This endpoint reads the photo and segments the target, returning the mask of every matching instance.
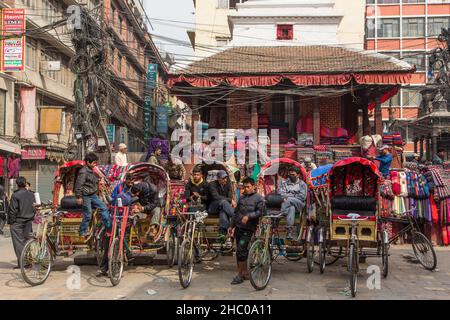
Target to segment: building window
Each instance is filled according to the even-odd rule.
[[[403,32],[402,32],[404,37],[423,37],[425,33],[425,19],[423,18],[403,18]]]
[[[293,25],[277,25],[277,40],[293,40]]]
[[[422,95],[420,94],[420,90],[404,89],[402,89],[402,96],[403,102],[402,100],[403,107],[419,107],[422,101]]]
[[[417,71],[425,71],[426,69],[426,64],[425,53],[419,52],[403,52],[403,60],[412,65],[416,65]]]
[[[235,9],[237,4],[246,2],[248,0],[217,0],[217,8],[220,9]]]
[[[41,52],[41,56],[43,61],[56,61],[59,59],[57,59],[51,55],[47,53],[43,52]],[[51,79],[55,80],[56,82],[57,78],[57,72],[55,71],[45,71],[44,74]]]
[[[450,17],[429,17],[428,20],[428,36],[431,37],[436,37],[440,35],[441,33],[442,28],[448,28],[450,25]]]
[[[62,16],[58,13],[58,4],[56,1],[52,0],[43,0],[42,3],[42,14],[44,18],[45,19],[50,22],[55,22],[58,18],[58,16]]]
[[[228,45],[229,41],[229,38],[220,37],[216,37],[216,46],[218,47],[222,47]]]
[[[25,63],[27,67],[33,70],[36,70],[37,58],[37,48],[36,41],[32,39],[28,38],[27,37],[26,41]]]
[[[400,94],[398,93],[390,99],[386,101],[381,105],[384,107],[388,107],[393,106],[391,107],[400,106]]]
[[[384,18],[378,20],[377,31],[377,36],[381,38],[388,37],[399,37],[400,35],[400,26],[399,19],[397,18]]]
[[[2,90],[0,90],[0,135],[5,135],[5,124],[6,106],[6,91]]]

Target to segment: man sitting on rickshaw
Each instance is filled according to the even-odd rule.
[[[208,184],[204,180],[201,169],[197,165],[192,172],[192,176],[188,182],[185,188],[184,198],[187,200],[190,205],[197,206],[205,206],[208,198],[207,192],[208,190]]]
[[[154,238],[157,234],[160,223],[161,213],[161,205],[157,188],[154,184],[146,181],[143,181],[139,183],[132,186],[130,191],[132,196],[138,198],[138,203],[133,206],[132,213],[135,214],[142,213],[151,214],[150,226],[148,234],[149,238]]]
[[[292,233],[295,220],[295,214],[301,212],[305,205],[307,192],[307,186],[305,182],[300,178],[300,169],[294,166],[289,169],[288,175],[288,179],[282,182],[278,192],[283,198],[283,202],[281,208],[280,214],[286,217],[287,231],[287,235],[286,239],[291,240],[294,238]]]
[[[211,182],[208,187],[208,212],[212,214],[219,214],[219,240],[223,242],[226,238],[227,230],[229,226],[230,220],[234,214],[234,207],[236,207],[235,201],[233,197],[233,190],[228,175],[224,170],[220,170],[217,174],[217,180]]]
[[[125,193],[130,191],[133,185],[134,185],[133,180],[131,173],[126,173],[125,180],[125,181],[120,183],[115,187],[111,196],[112,200],[114,201],[120,194]]]

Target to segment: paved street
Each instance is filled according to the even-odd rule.
[[[108,278],[95,278],[97,267],[90,265],[81,266],[81,286],[79,290],[67,290],[66,283],[69,275],[65,269],[73,263],[73,259],[59,259],[46,283],[37,287],[30,287],[21,279],[20,270],[12,270],[15,261],[10,238],[0,237],[0,298],[5,299],[47,299],[51,300],[68,299],[177,299],[185,300],[196,299],[311,299],[351,299],[344,292],[347,285],[347,274],[344,261],[340,261],[327,269],[322,276],[316,268],[312,274],[307,274],[305,259],[295,262],[289,262],[283,259],[275,262],[271,282],[266,290],[256,292],[248,281],[239,286],[231,286],[229,283],[234,274],[234,257],[220,257],[215,261],[196,265],[192,285],[186,290],[181,289],[178,280],[177,269],[170,269],[162,265],[149,265],[128,267],[120,284],[116,287],[112,287]],[[366,270],[369,264],[363,264],[358,283],[359,290],[357,299],[450,299],[450,248],[437,248],[438,268],[437,272],[429,272],[418,265],[410,262],[404,257],[413,254],[408,246],[400,247],[396,246],[391,249],[390,270],[389,278],[381,280],[381,290],[369,290],[366,286]],[[369,263],[379,264],[380,260],[376,258],[366,260]]]

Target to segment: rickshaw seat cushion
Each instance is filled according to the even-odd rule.
[[[377,203],[376,199],[374,197],[366,196],[336,196],[332,198],[332,209],[353,210],[369,211],[373,212],[376,211]]]
[[[61,199],[60,204],[60,208],[64,210],[82,210],[82,205],[78,205],[76,202],[76,197],[74,196],[65,196]]]
[[[347,218],[347,215],[350,213],[354,213],[364,217],[369,217],[369,221],[375,220],[376,218],[375,211],[354,210],[348,210],[338,209],[334,209],[333,212],[333,220],[338,220],[338,217],[345,218]]]
[[[266,207],[270,209],[280,209],[283,202],[283,198],[280,194],[276,193],[269,193],[265,198],[266,203]]]

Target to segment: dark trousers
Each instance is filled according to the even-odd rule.
[[[7,221],[7,218],[5,213],[1,214],[3,213],[0,213],[0,231],[3,231],[5,225]]]
[[[248,256],[250,247],[250,243],[252,238],[255,231],[241,229],[237,227],[236,227],[235,231],[236,247],[236,256],[237,262],[243,262],[247,261]]]
[[[10,229],[13,246],[18,261],[18,265],[20,264],[20,260],[21,254],[26,243],[32,231],[32,220],[27,221],[17,221],[11,224]]]
[[[212,202],[211,202],[208,209],[208,212],[212,214],[219,214],[219,231],[222,232],[226,232],[229,226],[231,220],[234,214],[234,209],[230,203],[226,200],[216,200]]]

